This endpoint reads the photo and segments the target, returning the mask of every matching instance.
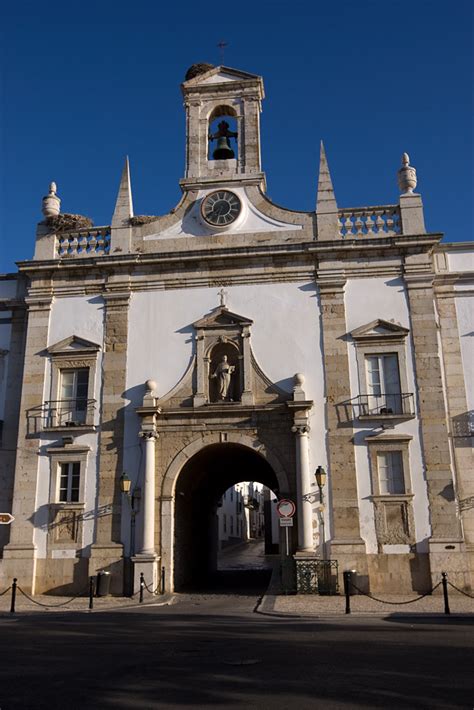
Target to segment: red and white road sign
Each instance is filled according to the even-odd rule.
[[[9,513],[0,513],[0,524],[5,524],[7,525],[12,523],[14,519],[14,516]]]
[[[295,515],[296,509],[296,505],[292,500],[286,499],[281,499],[278,503],[276,507],[278,515],[282,518],[291,518]]]

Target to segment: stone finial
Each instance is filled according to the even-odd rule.
[[[405,152],[402,156],[402,167],[398,171],[398,184],[402,194],[412,194],[417,185],[416,169],[410,165],[409,155]]]
[[[157,385],[156,381],[150,379],[145,382],[145,385],[147,392],[153,394],[156,389]]]
[[[145,394],[143,398],[143,406],[155,406],[156,401],[155,397],[155,393],[157,386],[157,382],[149,378],[145,383]]]
[[[320,148],[320,162],[318,184],[316,213],[337,212],[337,205],[325,150],[323,142],[321,139]]]
[[[60,214],[60,205],[61,201],[57,194],[57,187],[55,182],[51,182],[49,188],[49,194],[43,197],[42,204],[42,213],[46,218],[50,217],[54,217]]]
[[[305,380],[305,376],[301,373],[296,373],[294,376],[293,397],[294,401],[305,401],[306,397],[303,387]]]
[[[127,156],[123,167],[116,203],[112,220],[112,227],[121,227],[128,226],[130,218],[134,217],[130,172],[130,168],[128,156]]]
[[[338,209],[333,186],[323,142],[321,140],[320,153],[320,161],[318,182],[316,210],[318,240],[331,240],[340,238],[338,216]]]

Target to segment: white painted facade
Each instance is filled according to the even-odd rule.
[[[6,419],[2,505],[21,512],[10,531],[1,531],[0,581],[14,574],[29,577],[22,585],[31,590],[72,584],[75,565],[82,565],[75,584],[104,566],[113,570],[116,594],[143,570],[155,583],[158,566],[164,565],[170,589],[181,584],[207,540],[195,517],[194,501],[207,508],[201,519],[210,520],[223,487],[240,483],[240,470],[254,469],[259,483],[295,500],[298,509],[290,543],[296,560],[326,556],[338,561],[340,569],[356,567],[368,589],[387,590],[394,579],[400,579],[400,590],[424,589],[448,566],[459,583],[469,587],[474,547],[471,468],[468,459],[474,402],[474,321],[472,305],[474,266],[472,245],[439,245],[440,235],[426,233],[420,196],[416,192],[416,172],[405,153],[399,175],[399,204],[348,210],[338,208],[325,154],[322,148],[316,212],[295,212],[273,204],[265,194],[265,178],[260,165],[259,115],[263,98],[262,78],[223,67],[194,73],[183,85],[188,125],[183,199],[172,212],[160,217],[133,215],[129,167],[126,163],[110,228],[59,230],[46,197],[34,260],[23,265],[18,279],[1,279],[0,355],[0,419]],[[92,419],[69,426],[43,424],[59,398],[59,380],[66,369],[89,369],[87,400],[93,402]],[[367,352],[382,357],[397,353],[399,369],[398,389],[410,406],[401,411],[368,408]],[[228,110],[240,127],[236,158],[210,160],[207,128]],[[241,202],[235,221],[223,226],[203,219],[205,199],[216,190],[228,191]],[[404,492],[380,493],[379,452],[403,456]],[[80,467],[80,500],[58,501],[58,465],[77,456]],[[224,389],[216,390],[217,367],[224,355],[232,369]],[[314,473],[319,466],[328,473],[321,494],[324,520]],[[130,479],[134,500],[119,493],[122,473]],[[33,434],[26,428],[33,411],[43,422]],[[28,312],[26,331],[15,314]]]

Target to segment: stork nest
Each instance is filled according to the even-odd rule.
[[[201,74],[205,73],[214,67],[214,65],[207,63],[194,63],[187,71],[185,77],[185,82]]]
[[[133,226],[140,226],[156,221],[160,217],[152,215],[137,215],[130,218],[130,224]]]
[[[48,217],[45,221],[46,225],[58,232],[73,231],[80,229],[85,229],[93,227],[93,221],[89,218],[85,216],[77,214],[60,213],[59,215]]]

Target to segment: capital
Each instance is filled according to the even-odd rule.
[[[292,426],[291,431],[297,435],[298,436],[302,436],[307,435],[310,431],[310,426],[306,424],[304,425],[296,425]]]
[[[153,431],[141,431],[143,432],[139,432],[139,437],[144,439],[145,441],[150,440],[155,440],[159,438],[159,436],[157,432]]]

